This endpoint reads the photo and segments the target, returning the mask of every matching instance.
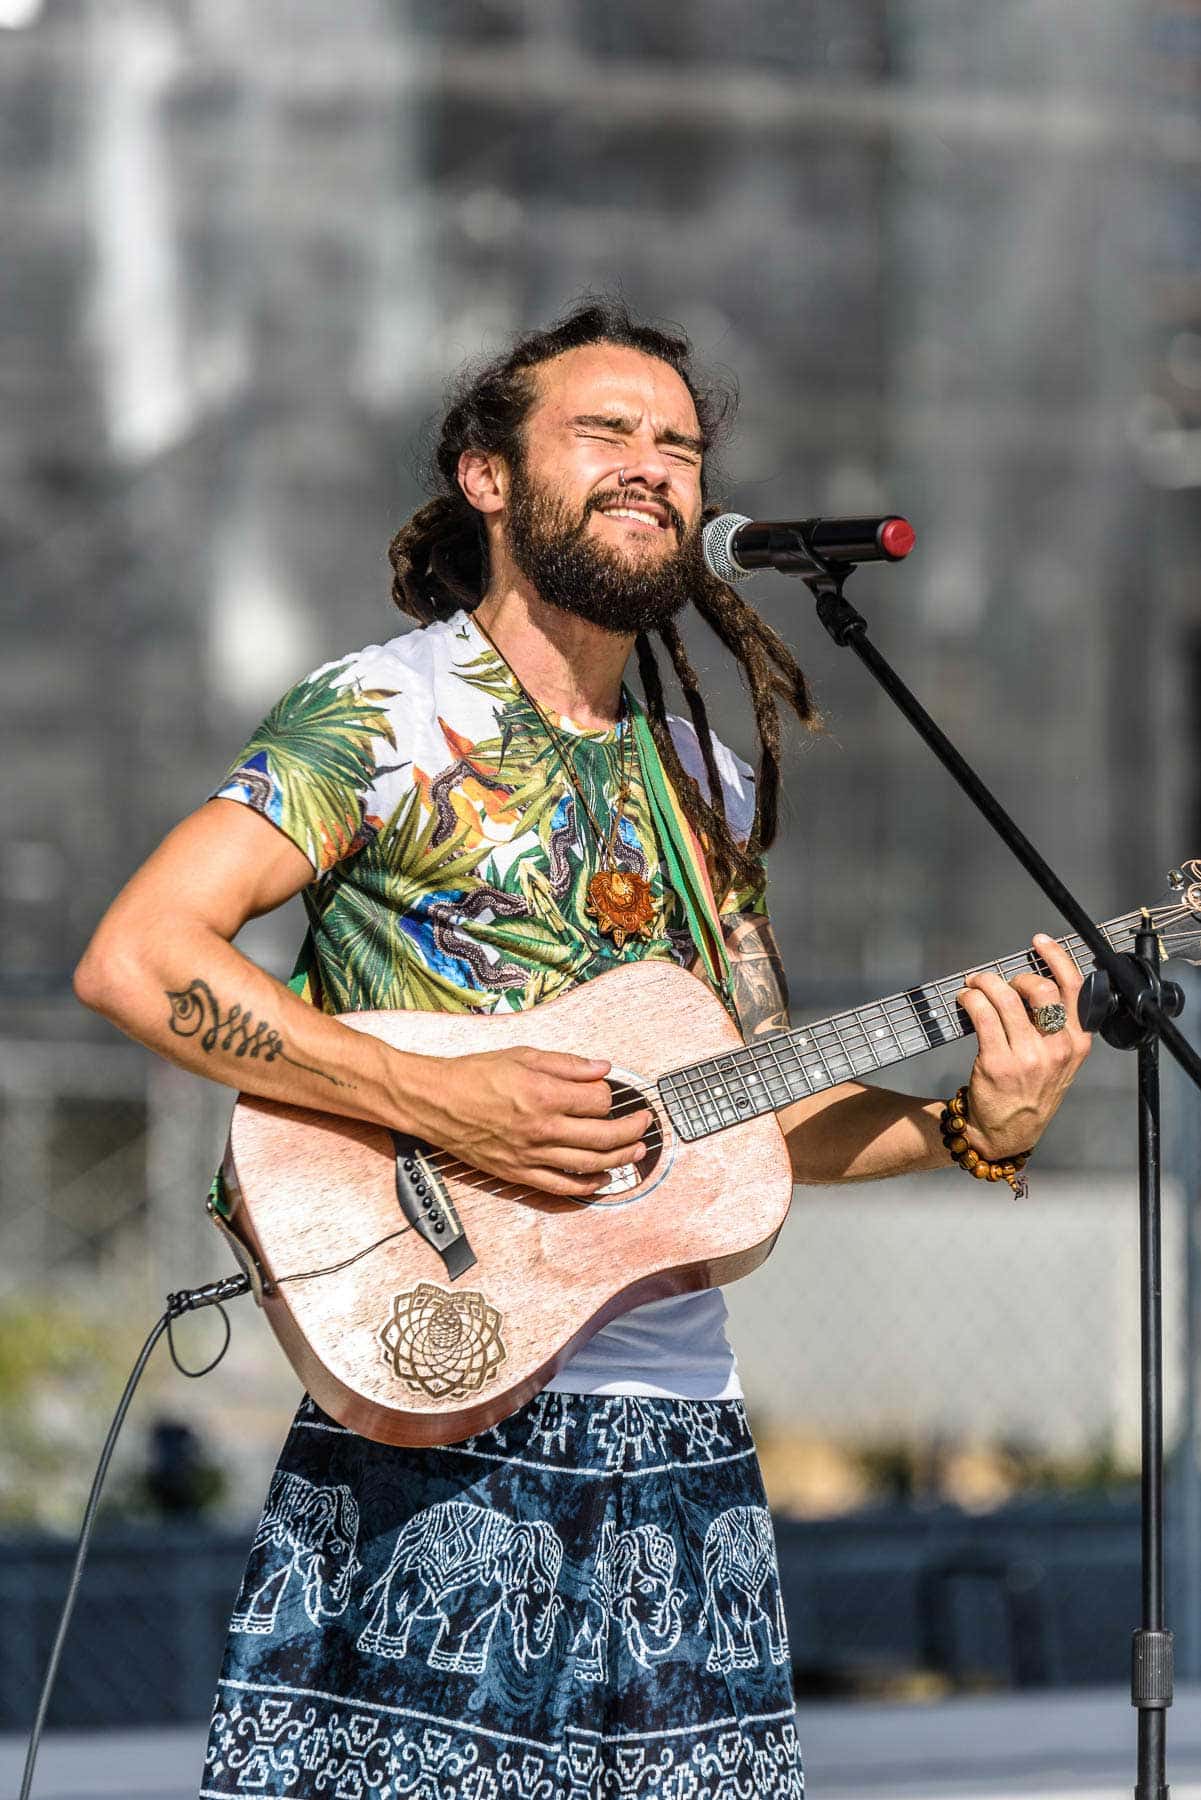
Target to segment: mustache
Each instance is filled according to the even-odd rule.
[[[641,506],[664,513],[670,525],[674,527],[678,539],[682,540],[686,533],[686,526],[682,516],[670,501],[660,496],[638,491],[624,485],[621,489],[606,490],[591,497],[585,507],[582,525],[591,512],[608,510],[610,503],[616,499],[622,504],[635,507]]]

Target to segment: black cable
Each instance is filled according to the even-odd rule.
[[[135,1390],[153,1350],[165,1330],[168,1334],[172,1357],[181,1373],[196,1377],[208,1372],[218,1364],[227,1351],[232,1330],[221,1303],[248,1293],[252,1285],[246,1276],[238,1274],[196,1289],[168,1295],[167,1309],[156,1323],[142,1347],[110,1425],[86,1505],[68,1588],[43,1683],[27,1752],[19,1800],[29,1800],[38,1749],[69,1624],[72,1615],[103,1486],[115,1445]],[[180,1365],[170,1335],[172,1323],[185,1312],[217,1304],[226,1325],[225,1338],[218,1356],[202,1370],[189,1370]]]

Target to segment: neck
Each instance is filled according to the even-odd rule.
[[[587,729],[604,729],[620,717],[622,677],[634,642],[633,636],[615,635],[550,605],[515,584],[499,589],[490,586],[473,615],[513,670],[523,687],[544,707]]]

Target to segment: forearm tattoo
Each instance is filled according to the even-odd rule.
[[[285,1049],[281,1035],[263,1019],[255,1022],[252,1014],[236,1002],[223,1014],[213,991],[203,979],[195,978],[185,989],[165,991],[171,1005],[168,1026],[173,1035],[189,1039],[199,1038],[199,1046],[206,1054],[218,1050],[230,1052],[236,1057],[273,1062],[278,1058],[306,1072],[313,1073],[337,1087],[354,1086],[324,1071],[290,1056]]]
[[[730,961],[735,1003],[744,1038],[748,1040],[754,1036],[787,1028],[789,1022],[787,984],[782,960],[769,921],[762,915],[743,914],[726,927],[725,939]]]

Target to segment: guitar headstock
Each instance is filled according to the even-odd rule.
[[[1164,959],[1179,958],[1201,965],[1201,858],[1188,860],[1169,872],[1168,880],[1173,894],[1167,903],[1151,910],[1152,925],[1160,940]]]

